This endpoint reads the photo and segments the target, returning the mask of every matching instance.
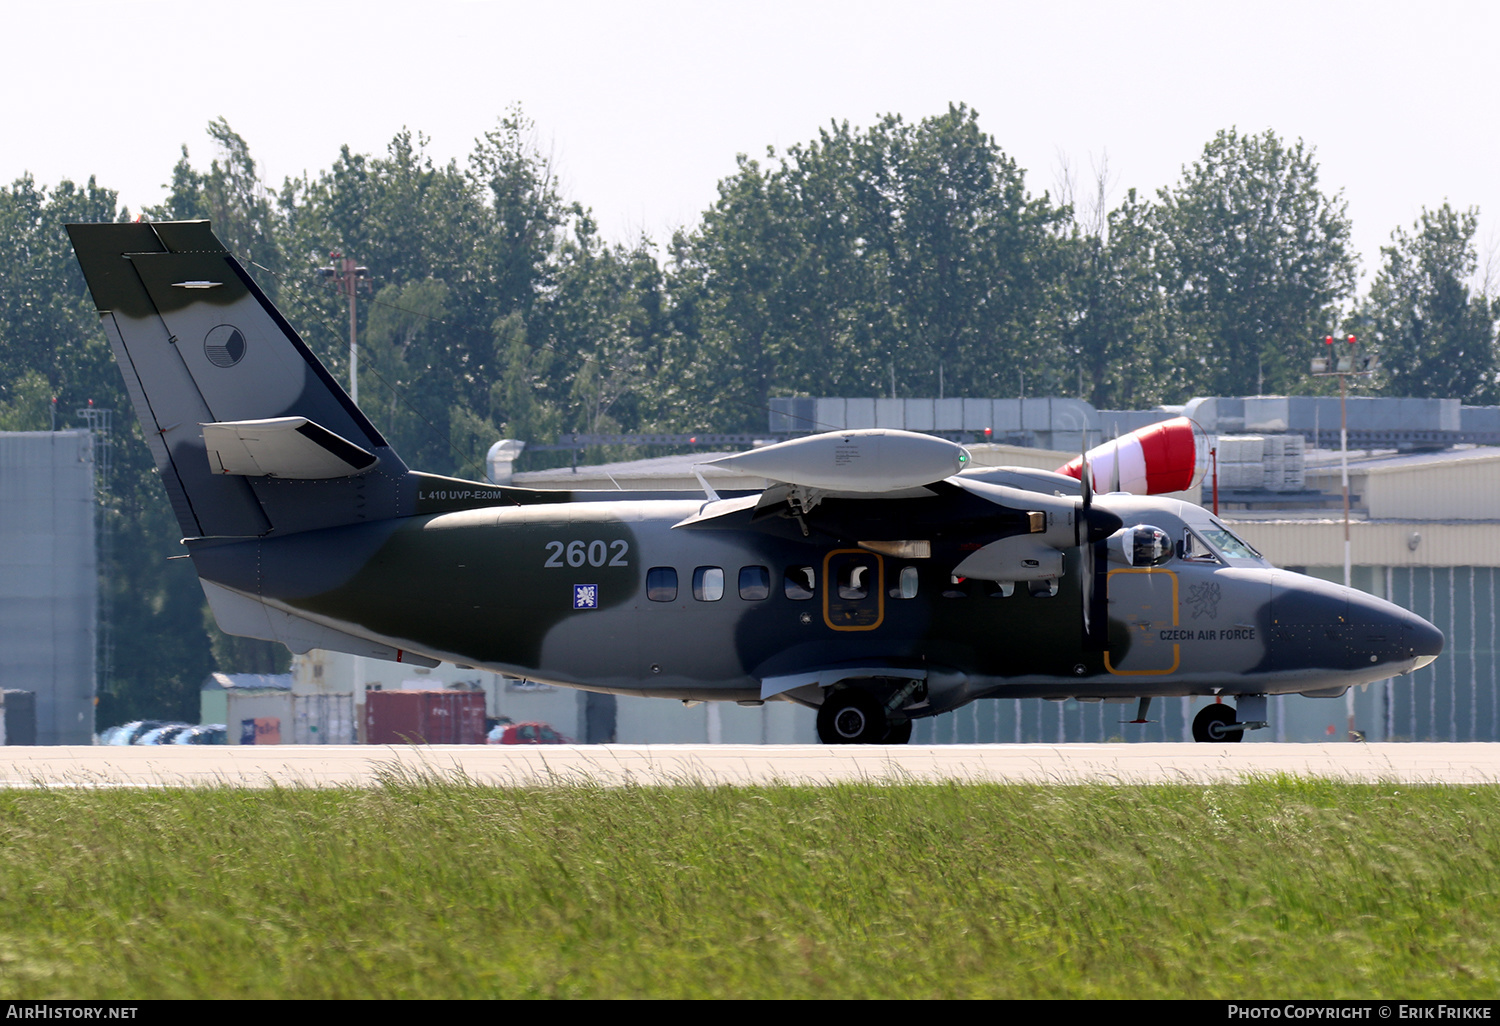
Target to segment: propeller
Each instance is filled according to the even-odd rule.
[[[1107,617],[1108,537],[1123,526],[1122,520],[1114,513],[1095,506],[1092,473],[1086,451],[1082,457],[1080,481],[1082,498],[1075,524],[1075,542],[1080,548],[1080,583],[1085,651],[1104,651],[1107,647]]]

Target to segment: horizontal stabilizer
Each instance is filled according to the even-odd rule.
[[[378,461],[374,454],[304,417],[293,416],[256,420],[208,423],[201,426],[212,473],[260,477],[309,480],[352,477],[370,470]]]

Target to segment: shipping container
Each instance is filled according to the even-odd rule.
[[[229,692],[225,695],[227,712],[224,722],[230,727],[229,740],[231,744],[281,744],[283,725],[290,725],[293,721],[292,694],[288,692],[261,690],[248,693]]]
[[[356,742],[354,700],[353,693],[297,694],[292,695],[293,713],[292,744],[351,744]]]
[[[365,698],[366,742],[372,744],[485,744],[485,694],[477,691],[383,690],[366,692]]]

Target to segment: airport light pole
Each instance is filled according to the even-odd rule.
[[[318,268],[316,272],[320,277],[332,279],[338,286],[340,292],[347,297],[349,310],[349,347],[350,397],[357,407],[358,401],[358,360],[356,334],[356,290],[361,283],[369,290],[371,286],[368,267],[358,265],[352,257],[345,257],[338,250],[330,253],[331,265]]]
[[[1313,375],[1322,377],[1335,376],[1339,378],[1341,419],[1341,473],[1343,500],[1344,541],[1343,580],[1345,587],[1352,587],[1347,430],[1347,378],[1351,376],[1369,376],[1378,368],[1378,358],[1374,354],[1357,352],[1357,337],[1351,333],[1346,340],[1348,348],[1341,352],[1336,351],[1336,338],[1330,334],[1323,339],[1329,355],[1313,359],[1311,369]]]
[[[1350,531],[1347,432],[1347,377],[1352,376],[1369,376],[1378,368],[1378,358],[1375,354],[1357,352],[1357,337],[1351,333],[1346,340],[1347,350],[1337,352],[1336,339],[1331,335],[1325,336],[1324,342],[1329,355],[1313,359],[1311,371],[1314,376],[1337,376],[1339,380],[1341,419],[1341,468],[1344,525],[1343,580],[1345,587],[1352,587],[1352,569]],[[1347,730],[1350,741],[1363,737],[1355,728],[1354,694],[1352,689],[1346,693]]]
[[[340,292],[347,297],[349,313],[349,394],[354,406],[358,406],[358,369],[356,295],[359,285],[363,284],[368,290],[371,286],[368,267],[361,266],[351,257],[346,257],[337,250],[330,253],[330,265],[315,269],[317,274],[336,283]],[[364,686],[364,660],[362,656],[355,655],[351,667],[351,689],[358,698]],[[358,729],[363,739],[363,723],[361,719]]]

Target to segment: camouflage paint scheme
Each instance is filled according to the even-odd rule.
[[[1172,500],[1111,494],[1096,502],[1108,527],[1145,525],[1196,543],[1201,559],[1184,558],[1182,546],[1157,565],[1132,566],[1114,536],[1106,571],[1108,621],[1094,644],[1082,625],[1089,547],[1062,543],[1063,571],[1051,581],[953,579],[956,565],[988,544],[1033,533],[1043,513],[1050,539],[1089,522],[1073,481],[1029,471],[969,471],[887,496],[823,497],[801,512],[775,491],[708,498],[650,493],[535,491],[411,472],[203,222],[69,225],[70,235],[204,588],[225,631],[284,642],[296,652],[318,647],[430,664],[439,659],[583,689],[693,700],[791,700],[837,712],[863,696],[879,703],[873,727],[826,740],[901,740],[900,725],[986,697],[1116,698],[1187,695],[1329,694],[1425,666],[1442,648],[1440,631],[1396,605],[1208,546],[1204,534],[1224,529],[1202,508]],[[307,479],[216,472],[202,426],[302,417],[340,475]],[[694,598],[695,569],[722,569],[722,597]],[[651,568],[675,569],[676,597],[646,593]]]

